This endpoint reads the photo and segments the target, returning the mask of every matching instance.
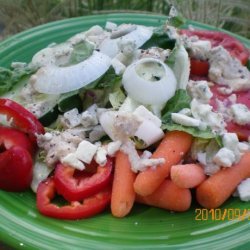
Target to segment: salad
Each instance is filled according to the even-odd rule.
[[[0,109],[3,116],[0,129],[1,149],[0,188],[7,191],[22,191],[31,187],[37,198],[37,209],[44,215],[61,219],[77,219],[90,217],[110,207],[114,217],[125,217],[136,202],[180,212],[188,210],[194,198],[204,208],[215,208],[220,206],[233,194],[239,196],[242,201],[250,201],[249,135],[250,131],[250,75],[246,65],[250,52],[236,39],[224,33],[215,31],[183,30],[175,27],[179,20],[177,16],[171,16],[163,26],[153,27],[131,24],[118,25],[108,21],[105,27],[94,26],[87,31],[77,34],[61,44],[52,44],[35,54],[30,63],[13,62],[11,69],[1,68]],[[191,190],[195,191],[195,198],[191,194]]]

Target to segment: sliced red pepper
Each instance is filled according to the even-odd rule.
[[[19,191],[23,191],[29,187],[32,179],[32,159],[29,152],[25,149],[18,146],[14,146],[3,152],[0,155],[0,189],[16,192]]]
[[[19,146],[25,149],[31,154],[33,154],[35,150],[33,145],[26,134],[16,129],[7,127],[0,126],[0,146],[6,150],[7,150],[14,146]]]
[[[111,181],[112,177],[112,173],[113,163],[111,158],[108,158],[107,162],[105,166],[98,166],[95,173],[91,174],[86,174],[86,170],[78,171],[72,167],[61,164],[58,164],[55,171],[55,182],[57,190],[66,200],[71,201],[79,201],[85,198],[97,193],[107,186]],[[77,177],[75,174],[77,171]]]
[[[8,120],[12,119],[12,125],[22,131],[28,134],[30,138],[33,142],[36,142],[36,134],[43,134],[45,131],[43,126],[42,125],[34,115],[19,104],[9,99],[1,98],[0,101],[0,114],[8,115],[7,116]]]
[[[51,177],[45,181],[41,182],[38,187],[37,194],[37,207],[39,212],[44,215],[55,218],[62,219],[67,219],[72,220],[86,218],[93,216],[103,211],[107,206],[110,202],[111,198],[111,185],[109,185],[102,191],[98,193],[93,196],[89,197],[81,202],[75,201],[71,202],[69,205],[61,206],[61,207],[55,204],[51,203],[51,202],[56,195],[56,187],[54,177]]]

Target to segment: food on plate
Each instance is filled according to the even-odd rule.
[[[114,178],[112,187],[111,206],[111,211],[114,216],[119,217],[123,217],[127,215],[133,207],[135,200],[136,193],[133,187],[134,182],[137,174],[132,171],[129,159],[127,155],[121,151],[119,151],[116,155],[115,165]]]
[[[237,39],[220,31],[195,30],[192,26],[185,30],[174,26],[176,16],[170,16],[164,24],[158,27],[150,27],[134,24],[117,24],[107,21],[105,28],[97,25],[78,34],[59,44],[51,44],[36,53],[29,63],[14,62],[11,69],[1,68],[0,109],[1,118],[0,135],[1,148],[0,157],[0,188],[6,191],[24,191],[30,187],[36,195],[37,209],[41,214],[58,219],[80,219],[90,217],[110,208],[112,215],[121,218],[133,212],[133,206],[138,203],[178,212],[187,211],[195,200],[204,208],[216,208],[223,204],[233,194],[237,193],[242,202],[249,201],[250,156],[250,74],[246,64],[249,59],[249,50]]]
[[[206,176],[203,169],[201,165],[199,164],[191,163],[193,164],[187,164],[173,165],[171,168],[170,174],[171,176],[171,180],[178,186],[182,188],[194,188],[201,184],[206,178]]]

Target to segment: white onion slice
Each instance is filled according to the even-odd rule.
[[[138,48],[142,46],[146,41],[150,39],[153,33],[153,31],[147,27],[141,26],[138,25],[136,29],[125,35],[116,39],[112,39],[108,38],[104,40],[101,44],[99,48],[101,52],[111,57],[112,58],[116,56],[118,54],[119,50],[118,44],[121,39],[123,40],[134,41],[136,48]]]
[[[175,56],[175,61],[173,69],[175,75],[177,80],[178,88],[181,89],[186,89],[189,80],[190,72],[190,62],[188,54],[186,50],[183,45],[180,45]]]
[[[174,94],[176,89],[176,79],[173,72],[166,64],[161,61],[157,59],[151,58],[144,58],[137,61],[128,66],[123,75],[122,83],[123,83],[125,89],[130,97],[140,103],[147,105],[157,105],[162,104],[169,100]],[[144,78],[139,75],[137,69],[138,65],[142,67],[148,63],[154,64],[158,67],[160,66],[162,67],[161,71],[159,75],[163,74],[161,78],[158,80],[151,81]],[[157,75],[157,73],[154,67],[145,68],[145,74],[148,74],[149,69]]]
[[[95,51],[89,58],[82,62],[71,66],[65,67],[58,67],[54,65],[46,66],[39,69],[36,74],[31,77],[31,82],[36,90],[41,93],[52,94],[59,94],[68,92],[79,89],[85,86],[94,81],[104,74],[109,68],[111,64],[111,61],[109,57],[99,52]]]

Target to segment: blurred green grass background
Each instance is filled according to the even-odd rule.
[[[26,29],[45,23],[57,20],[74,17],[87,15],[118,12],[130,12],[149,13],[167,15],[172,4],[182,13],[184,17],[231,31],[240,35],[250,38],[250,0],[104,0],[18,0],[0,0],[0,40]]]

